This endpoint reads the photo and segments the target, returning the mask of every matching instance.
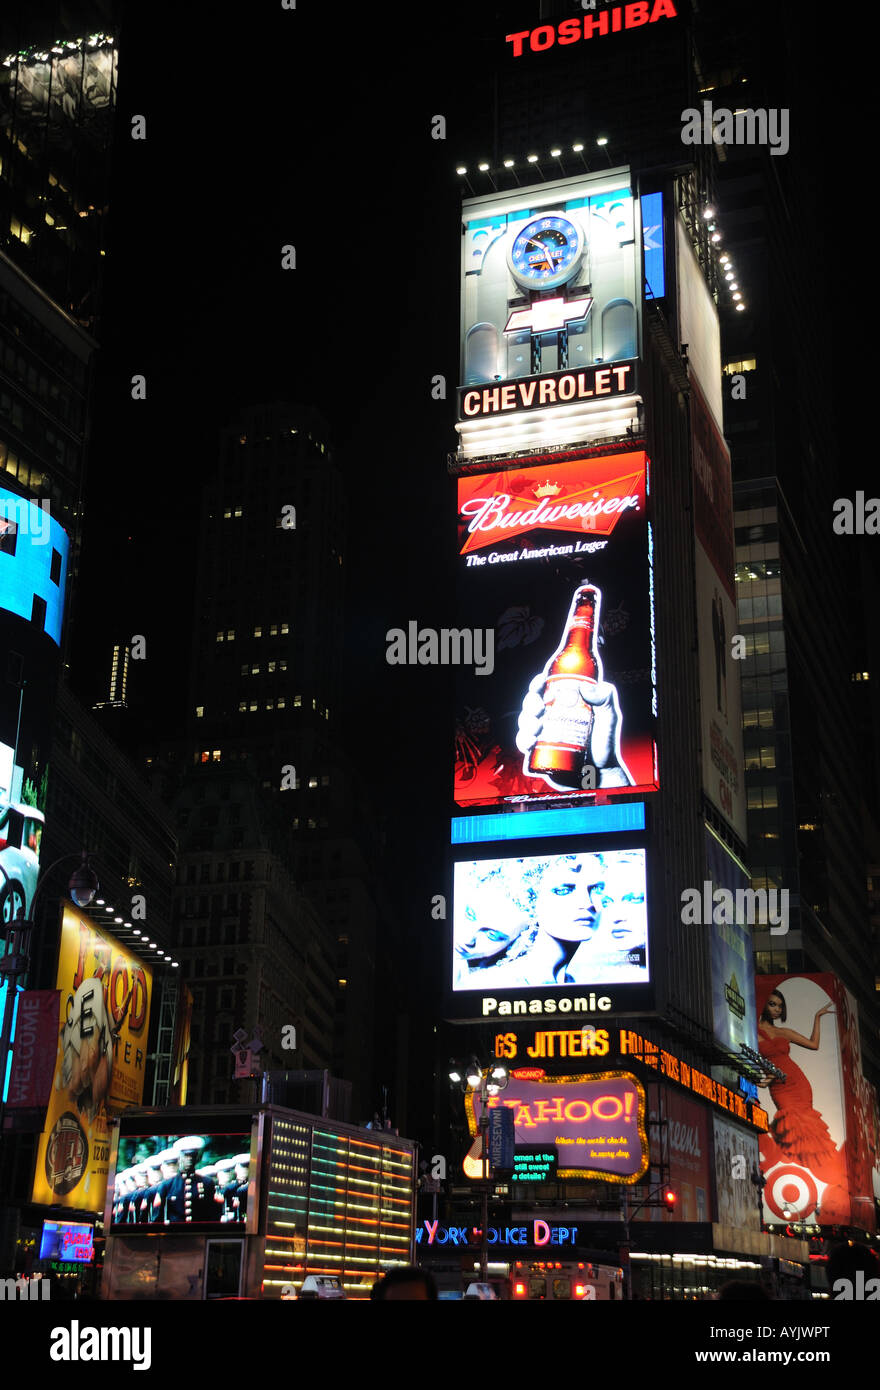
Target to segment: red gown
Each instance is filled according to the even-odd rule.
[[[773,1081],[768,1090],[777,1110],[770,1126],[772,1141],[762,1147],[770,1150],[767,1156],[772,1164],[779,1159],[799,1164],[811,1170],[821,1181],[834,1185],[840,1182],[843,1176],[843,1159],[834,1144],[825,1121],[813,1107],[812,1091],[807,1077],[790,1057],[790,1041],[782,1036],[769,1037],[762,1032],[759,1037],[760,1052],[786,1074],[786,1081]]]

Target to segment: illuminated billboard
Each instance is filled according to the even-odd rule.
[[[638,1181],[648,1166],[648,1148],[645,1130],[645,1092],[640,1082],[631,1074],[620,1071],[599,1072],[593,1075],[546,1077],[539,1068],[512,1072],[507,1090],[487,1099],[488,1109],[504,1106],[513,1110],[516,1146],[541,1145],[547,1150],[558,1150],[558,1178],[597,1178],[626,1184]],[[479,1091],[468,1090],[465,1103],[471,1135],[477,1135],[481,1104]]]
[[[70,904],[64,905],[57,977],[60,999],[54,1084],[38,1149],[32,1201],[94,1211],[103,1211],[110,1153],[109,1116],[142,1101],[153,976],[149,966]]]
[[[717,1041],[728,1051],[740,1055],[741,1043],[757,1051],[754,973],[751,932],[742,907],[736,908],[735,904],[744,900],[736,895],[750,888],[750,878],[713,832],[706,826],[704,836],[707,875],[713,890],[724,889],[732,895],[732,916],[741,919],[723,923],[715,921],[715,912],[708,924],[712,989],[713,1033]]]
[[[783,1074],[783,1079],[766,1077],[770,1130],[760,1141],[760,1165],[764,1180],[764,1219],[769,1222],[812,1222],[851,1225],[869,1231],[877,1230],[873,1189],[878,1163],[873,1118],[874,1091],[861,1073],[857,1007],[852,997],[833,974],[756,976],[759,1052]]]
[[[47,793],[49,750],[57,679],[69,549],[68,536],[45,508],[8,488],[0,487],[0,730],[0,919],[11,922],[18,916],[28,917],[36,890]]]
[[[736,602],[731,466],[726,445],[714,423],[711,412],[691,372],[691,409],[697,614],[702,740],[703,788],[711,802],[745,844],[747,836],[741,703],[740,661],[735,657],[732,644],[739,630]]]
[[[649,1109],[647,1123],[651,1167],[645,1177],[645,1196],[663,1184],[676,1192],[674,1210],[647,1204],[633,1214],[631,1220],[657,1223],[694,1222],[703,1223],[711,1220],[711,1188],[710,1113],[707,1107],[680,1094],[670,1087],[650,1086],[648,1090]],[[634,1192],[632,1200],[637,1201],[640,1194]]]
[[[461,607],[475,628],[494,631],[493,665],[458,665],[454,796],[461,807],[589,796],[596,802],[658,789],[653,585],[653,537],[646,510],[649,460],[642,449],[600,456],[461,478],[458,483],[459,585]]]
[[[90,1263],[94,1258],[94,1228],[91,1224],[53,1221],[45,1220],[43,1224],[39,1256],[41,1260],[50,1259],[67,1262]]]
[[[648,923],[645,850],[633,849],[461,862],[454,866],[453,965],[453,992],[635,983],[649,982]]]
[[[640,348],[639,309],[641,298],[640,218],[625,167],[466,200],[462,209],[461,386],[459,394],[460,446],[466,456],[507,452],[530,441],[556,445],[609,434],[609,417],[624,425],[636,418],[636,369]]]
[[[255,1170],[250,1156],[251,1132],[226,1134],[120,1136],[111,1202],[111,1228],[145,1227],[154,1231],[188,1225],[246,1226],[248,1210],[248,1194]]]

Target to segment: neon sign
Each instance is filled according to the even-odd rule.
[[[529,1069],[529,1077],[513,1071],[507,1092],[487,1098],[488,1110],[502,1106],[513,1110],[516,1145],[537,1145],[558,1151],[558,1177],[594,1178],[613,1182],[632,1183],[638,1181],[648,1167],[644,1089],[633,1075],[620,1071],[575,1076],[549,1077],[534,1073],[540,1069]],[[478,1133],[480,1092],[467,1091],[465,1104],[471,1135]]]
[[[677,13],[673,0],[654,0],[653,6],[648,0],[640,0],[640,3],[631,3],[600,11],[598,14],[566,19],[556,26],[542,25],[533,29],[506,35],[505,41],[513,45],[513,57],[523,56],[525,39],[532,52],[546,51],[557,43],[563,47],[584,40],[654,23],[663,18],[677,18]]]
[[[538,1247],[569,1244],[573,1246],[577,1243],[577,1227],[549,1223],[541,1219],[536,1219],[527,1226],[496,1228],[487,1228],[487,1245],[532,1245]],[[425,1220],[416,1230],[416,1243],[472,1247],[481,1245],[482,1229],[477,1227],[455,1226],[451,1227],[441,1226],[437,1220]]]

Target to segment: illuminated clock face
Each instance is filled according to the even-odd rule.
[[[579,266],[585,247],[583,231],[563,215],[551,213],[532,219],[518,232],[509,251],[508,262],[512,274],[519,284],[529,288],[553,288],[563,284],[573,277]]]

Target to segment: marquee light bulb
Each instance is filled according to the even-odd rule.
[[[508,159],[503,161],[503,168],[510,168],[514,167],[514,160]]]
[[[704,209],[702,215],[704,219],[708,220],[714,218],[715,214],[715,210],[711,205],[707,205]]]
[[[746,306],[742,303],[738,303],[735,308],[739,311],[740,311],[744,310]]]
[[[557,158],[561,156],[561,148],[554,148],[550,150],[551,157]]]
[[[536,163],[538,160],[538,154],[532,154],[527,156],[527,162],[532,163]]]
[[[464,175],[468,172],[466,166],[457,166],[456,171],[457,175]]]
[[[479,172],[488,172],[490,165],[486,162],[481,162],[478,166]]]
[[[605,147],[608,143],[608,139],[605,137],[598,137],[596,142],[598,147]]]
[[[573,152],[579,153],[583,151],[584,147],[583,143],[578,142],[572,145]]]

